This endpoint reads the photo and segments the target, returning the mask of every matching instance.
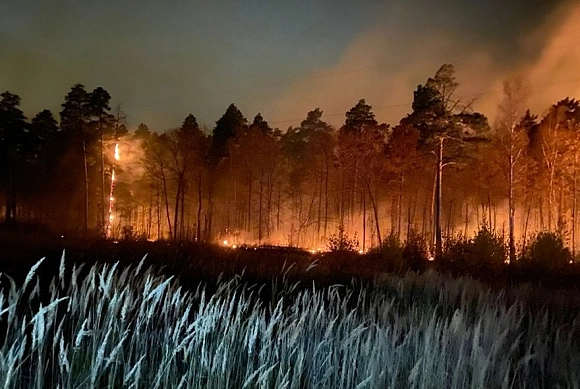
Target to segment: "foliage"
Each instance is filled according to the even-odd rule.
[[[210,157],[213,164],[217,164],[220,160],[228,155],[228,143],[239,134],[244,131],[247,126],[247,120],[238,108],[234,104],[230,104],[224,114],[217,122],[213,132]]]
[[[555,232],[543,231],[533,235],[530,241],[524,249],[520,259],[520,263],[525,266],[536,270],[549,269],[556,269],[567,265],[572,258],[570,251],[565,245],[563,237],[559,234]]]
[[[508,249],[506,241],[503,235],[496,231],[492,230],[488,223],[484,221],[480,226],[474,237],[470,239],[466,238],[464,234],[458,234],[447,237],[445,241],[444,252],[444,256],[446,260],[460,264],[464,264],[471,269],[475,270],[482,267],[493,268],[498,268],[503,266],[508,256]]]
[[[400,237],[412,226],[436,238],[436,254],[440,254],[442,230],[456,230],[484,217],[495,223],[488,228],[497,230],[508,216],[513,260],[515,250],[514,228],[521,226],[523,236],[535,229],[563,230],[576,215],[580,142],[580,102],[568,97],[551,106],[541,118],[525,110],[526,87],[516,79],[506,82],[493,132],[482,113],[473,112],[470,101],[461,101],[454,65],[444,64],[413,93],[412,112],[392,127],[377,121],[370,100],[357,98],[353,107],[344,112],[343,122],[334,129],[320,107],[308,111],[299,126],[293,126],[283,133],[258,112],[250,121],[231,103],[212,128],[207,127],[189,114],[178,129],[157,128],[155,133],[142,122],[131,137],[119,137],[124,133],[121,114],[111,115],[112,97],[102,86],[91,90],[80,84],[74,85],[63,99],[60,122],[46,109],[26,120],[20,108],[20,98],[8,92],[2,93],[0,108],[0,197],[3,223],[37,223],[50,226],[53,233],[89,237],[105,232],[109,191],[114,188],[115,239],[120,238],[122,225],[131,224],[137,235],[153,239],[211,241],[229,234],[259,242],[317,248],[324,245],[330,233],[341,224],[350,232],[364,230],[363,248],[382,241],[384,231],[395,231]],[[482,253],[486,259],[470,260],[467,250],[461,257],[474,263],[500,264],[499,246],[494,249],[492,236],[480,235],[473,244],[481,247],[462,246]],[[121,148],[121,160],[113,159],[115,143]],[[421,250],[408,249],[409,257],[421,258]],[[111,185],[113,168],[118,176],[115,186]]]
[[[459,264],[464,263],[467,256],[469,252],[471,241],[462,233],[453,233],[446,236],[443,242],[443,260],[453,263]]]
[[[417,270],[422,269],[428,259],[429,252],[425,238],[418,232],[412,229],[404,244],[403,258],[409,265],[412,269]]]
[[[471,250],[468,262],[486,266],[498,267],[503,265],[508,256],[508,248],[504,236],[497,231],[491,230],[491,227],[485,222],[481,224],[475,236],[471,241]]]
[[[385,268],[389,270],[402,271],[405,265],[403,255],[405,247],[404,243],[400,240],[399,236],[393,232],[385,237],[381,243],[380,250],[381,260],[384,262]]]

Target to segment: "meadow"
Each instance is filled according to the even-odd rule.
[[[229,271],[212,264],[209,258],[190,258],[188,272],[175,264],[159,263],[148,256],[137,262],[115,259],[128,253],[121,248],[106,261],[94,261],[75,250],[31,264],[26,273],[0,276],[0,388],[391,388],[580,388],[580,303],[563,291],[522,284],[502,288],[465,277],[449,277],[430,270],[397,274],[373,272],[370,278],[320,278],[330,270],[327,259],[292,253],[265,252],[238,254]],[[295,262],[279,261],[269,274],[260,266],[278,255],[280,259],[295,258]],[[262,269],[261,278],[246,270],[245,255],[254,259],[253,270]],[[195,271],[202,261],[208,261],[201,275],[185,277]]]

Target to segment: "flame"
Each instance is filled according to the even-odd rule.
[[[120,159],[119,144],[117,143],[116,142],[115,147],[114,156],[115,160],[119,161]]]
[[[111,229],[112,223],[114,219],[113,213],[114,199],[114,190],[115,176],[115,172],[114,167],[111,171],[111,179],[110,190],[109,203],[108,212],[109,216],[107,225],[106,230],[106,237],[109,238],[111,237]],[[116,150],[117,152],[117,147]]]

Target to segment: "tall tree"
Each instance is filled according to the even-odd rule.
[[[223,161],[228,157],[234,140],[238,135],[243,133],[247,128],[247,120],[236,106],[232,103],[228,107],[222,117],[217,121],[212,133],[210,147],[208,155],[209,180],[208,185],[208,206],[205,231],[205,239],[210,239],[213,234],[214,204],[215,194],[218,183],[228,181],[228,186],[235,185],[236,178],[227,173],[231,171],[231,166],[223,166]],[[227,214],[225,226],[229,229],[229,212],[230,192],[225,192],[227,197],[225,210]],[[229,183],[233,179],[234,183]]]
[[[504,97],[498,108],[498,114],[496,126],[496,143],[499,149],[503,151],[504,160],[508,164],[502,163],[500,165],[507,174],[508,184],[509,188],[508,195],[509,254],[510,263],[515,263],[516,258],[515,235],[515,187],[521,168],[521,161],[528,143],[528,139],[525,127],[521,125],[521,121],[524,117],[526,101],[530,90],[525,86],[521,78],[515,77],[504,81],[503,86]]]
[[[379,205],[379,200],[377,192],[377,186],[384,171],[385,147],[389,129],[388,125],[378,123],[370,105],[366,104],[365,98],[361,100],[345,114],[345,122],[339,131],[338,151],[341,169],[343,170],[343,177],[352,177],[352,180],[342,180],[343,193],[349,193],[347,201],[342,205],[348,208],[351,222],[355,217],[355,202],[358,197],[362,211],[362,232],[363,248],[366,243],[366,202],[367,196],[371,203],[376,234],[379,246],[382,241],[380,226]]]
[[[223,158],[228,155],[228,142],[232,139],[236,137],[238,133],[243,132],[247,127],[247,120],[236,106],[232,103],[228,107],[226,111],[223,115],[217,122],[212,134],[211,156],[214,164]]]
[[[304,238],[304,232],[312,225],[317,225],[316,231],[320,231],[322,222],[326,231],[328,222],[328,179],[334,155],[332,129],[322,118],[323,112],[319,107],[307,113],[306,117],[301,123],[299,127],[289,129],[282,137],[280,141],[289,167],[288,176],[289,190],[291,203],[290,208],[291,213],[290,244],[299,244]],[[319,236],[313,243],[319,244]],[[322,216],[322,207],[324,207],[324,220]]]
[[[385,168],[389,175],[389,179],[397,189],[397,206],[396,213],[392,212],[396,217],[396,229],[392,226],[398,236],[401,237],[403,203],[404,191],[410,176],[417,167],[419,160],[419,156],[417,150],[419,139],[419,132],[415,127],[408,125],[397,125],[389,135],[386,152],[388,161]],[[411,205],[409,200],[407,207],[407,236],[409,236],[412,228],[412,218]],[[412,196],[415,203],[419,196],[419,192]]]
[[[17,173],[19,166],[20,153],[23,146],[26,135],[27,125],[22,111],[20,108],[20,97],[7,91],[0,95],[0,176],[3,180],[6,199],[5,206],[5,221],[7,225],[12,225],[16,222],[17,212],[17,191],[16,187]]]
[[[142,123],[140,123],[137,128],[134,134],[135,137],[140,138],[146,138],[150,136],[151,134],[151,132],[149,128],[146,124]]]
[[[578,110],[579,102],[573,99],[567,98],[558,102],[551,107],[546,115],[530,134],[530,151],[542,168],[538,172],[544,177],[540,183],[548,184],[546,189],[547,195],[547,228],[563,232],[565,228],[564,212],[564,192],[568,167],[566,157],[572,155],[573,146],[572,139],[575,135],[569,124],[569,118]],[[540,205],[540,218],[543,223],[543,213],[544,207]],[[558,199],[555,197],[559,193]]]
[[[231,148],[229,159],[232,174],[237,177],[234,181],[234,232],[241,226],[253,237],[257,236],[258,242],[262,242],[264,238],[269,237],[272,228],[271,215],[274,188],[279,180],[281,161],[281,155],[278,143],[273,131],[259,113],[258,113],[247,130],[239,134]],[[238,191],[238,184],[245,185],[244,191]]]
[[[344,124],[341,128],[341,132],[362,134],[361,133],[366,130],[375,130],[378,123],[375,119],[375,116],[371,106],[367,104],[365,99],[360,99],[357,104],[346,113],[346,119]]]
[[[105,213],[106,195],[107,191],[105,188],[105,142],[109,136],[114,135],[114,116],[110,114],[110,102],[111,96],[103,87],[97,87],[89,94],[88,103],[89,114],[91,119],[88,124],[92,131],[98,136],[99,142],[100,180],[100,194],[98,204],[98,209],[99,217],[97,226],[97,230],[103,233],[105,226]]]
[[[30,176],[34,178],[32,185],[36,194],[36,201],[39,205],[36,213],[41,221],[45,222],[52,221],[50,215],[58,211],[54,209],[55,207],[49,205],[49,198],[52,199],[53,190],[52,185],[54,183],[58,173],[59,165],[62,159],[62,149],[66,147],[63,141],[58,124],[50,110],[43,110],[34,117],[31,122],[29,135],[27,140],[32,161]]]
[[[454,77],[455,67],[450,64],[443,64],[433,78],[429,78],[424,85],[419,85],[414,93],[413,111],[400,123],[414,125],[419,131],[421,141],[425,149],[435,154],[436,158],[436,174],[434,218],[435,242],[435,257],[439,259],[442,255],[441,205],[442,201],[442,178],[443,168],[451,163],[456,163],[456,159],[464,145],[475,142],[485,140],[488,135],[489,127],[487,119],[483,114],[471,111],[470,102],[464,102],[456,97],[455,93],[459,84]],[[445,143],[449,141],[453,144],[446,148]]]
[[[77,154],[75,151],[80,150],[83,169],[84,183],[83,228],[85,237],[88,233],[89,215],[89,185],[88,162],[88,149],[90,145],[94,140],[94,135],[89,132],[88,125],[91,115],[89,101],[89,94],[82,84],[75,84],[65,97],[65,101],[62,105],[63,108],[60,114],[61,120],[60,126],[67,141],[71,144],[73,156]],[[76,170],[80,164],[73,159],[72,168]]]

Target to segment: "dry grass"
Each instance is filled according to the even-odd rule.
[[[359,285],[317,287],[297,284],[286,279],[268,285],[252,284],[239,277],[219,282],[211,294],[202,283],[186,292],[176,279],[161,277],[143,261],[136,267],[121,267],[117,264],[100,264],[89,267],[65,265],[64,254],[58,272],[44,293],[34,267],[19,286],[4,274],[0,280],[0,364],[0,388],[231,388],[546,388],[550,387],[577,388],[580,376],[580,318],[575,311],[564,317],[557,316],[548,308],[531,310],[518,300],[507,303],[506,296],[467,278],[449,279],[430,272],[421,275],[383,276],[372,288]],[[269,298],[263,300],[264,288],[268,289]]]

